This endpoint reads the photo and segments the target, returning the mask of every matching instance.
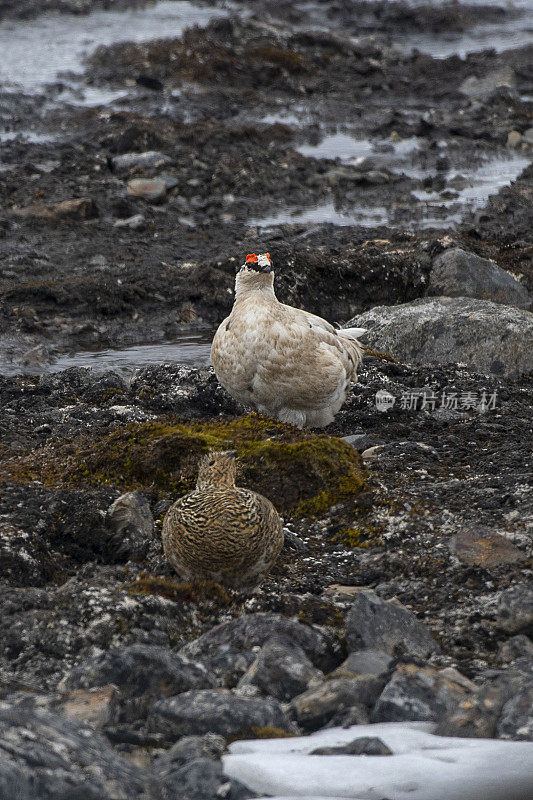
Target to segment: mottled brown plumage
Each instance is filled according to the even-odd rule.
[[[166,557],[183,580],[211,580],[230,587],[248,587],[257,585],[276,560],[283,545],[283,531],[281,519],[270,501],[253,491],[235,486],[236,467],[234,452],[212,452],[201,461],[195,490],[175,502],[164,519],[162,537]]]

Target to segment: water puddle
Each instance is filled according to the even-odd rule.
[[[313,223],[317,224],[330,223],[340,226],[351,226],[355,225],[370,226],[385,224],[388,219],[387,211],[385,207],[376,206],[372,207],[355,207],[349,211],[343,212],[335,210],[333,202],[328,202],[311,208],[302,210],[286,209],[271,216],[260,219],[250,220],[249,225],[261,228],[270,228],[284,224],[304,224]]]
[[[19,140],[26,143],[35,144],[41,144],[49,142],[57,141],[57,137],[51,137],[50,135],[38,133],[30,130],[24,130],[20,131],[0,131],[0,143],[5,143],[16,140]]]
[[[494,5],[513,12],[521,12],[519,16],[505,19],[497,23],[480,25],[469,30],[457,33],[397,35],[394,38],[394,45],[402,52],[409,53],[416,49],[437,59],[443,59],[455,54],[464,58],[468,53],[477,52],[487,49],[495,49],[497,53],[531,44],[533,33],[533,19],[531,15],[533,4],[530,0],[505,0]],[[464,5],[491,6],[491,0],[458,0]],[[427,0],[410,0],[409,6],[428,5]],[[443,4],[445,0],[437,0],[436,5]]]
[[[321,159],[339,159],[344,162],[371,157],[375,160],[380,160],[384,153],[401,158],[411,154],[419,148],[420,140],[416,137],[410,137],[403,139],[372,140],[368,139],[358,139],[348,133],[339,132],[326,136],[316,145],[306,144],[294,148],[303,156]]]
[[[424,202],[426,209],[434,209],[439,207],[450,208],[461,206],[470,211],[474,211],[486,205],[488,198],[515,180],[530,162],[528,158],[518,156],[497,158],[482,165],[471,172],[456,170],[447,175],[448,183],[446,188],[453,190],[456,195],[452,198],[443,198],[439,194],[416,189],[411,193],[420,201]],[[455,189],[454,183],[460,186],[466,180],[468,185]]]
[[[97,372],[103,372],[111,370],[122,372],[129,372],[142,367],[165,363],[175,363],[193,367],[204,367],[210,365],[210,350],[213,333],[208,331],[196,334],[185,334],[175,340],[149,345],[135,345],[127,348],[83,351],[60,355],[51,363],[38,363],[24,364],[0,362],[0,374],[6,375],[27,374],[37,374],[60,371],[73,367],[88,367]]]
[[[408,54],[416,50],[440,60],[455,55],[464,58],[470,53],[478,52],[488,49],[494,49],[498,53],[522,47],[531,43],[533,34],[533,22],[528,23],[523,19],[510,20],[498,27],[494,25],[485,25],[474,28],[470,31],[454,34],[434,34],[398,35],[394,37],[394,45],[400,52]]]
[[[252,219],[249,224],[264,229],[284,224],[309,224],[332,223],[339,226],[359,225],[364,226],[374,226],[397,223],[402,227],[421,229],[432,227],[452,227],[460,223],[467,212],[472,212],[486,205],[488,198],[516,179],[529,163],[529,159],[518,155],[495,158],[472,170],[452,171],[447,174],[446,190],[454,196],[448,197],[421,189],[413,189],[410,194],[413,200],[409,205],[411,219],[405,220],[405,205],[396,204],[391,195],[391,206],[359,206],[346,210],[337,210],[332,201],[304,209],[286,209],[261,219]]]
[[[206,25],[212,18],[226,15],[225,10],[209,7],[200,8],[185,0],[178,2],[164,0],[146,8],[121,12],[107,11],[96,11],[87,16],[73,16],[54,13],[43,15],[32,21],[0,22],[0,83],[30,93],[42,90],[44,85],[56,81],[59,73],[71,72],[80,73],[83,69],[83,59],[98,46],[124,41],[141,42],[159,38],[180,37],[185,28],[195,25]]]

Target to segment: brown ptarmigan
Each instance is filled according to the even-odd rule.
[[[336,329],[325,320],[311,313],[280,303],[274,293],[274,275],[270,254],[249,254],[236,276],[234,305],[230,315],[220,325],[214,337],[211,350],[211,360],[220,383],[238,401],[256,407],[258,411],[301,428],[305,426],[321,427],[329,424],[344,402],[351,381],[357,381],[356,370],[362,359],[362,348],[357,339],[365,329]]]
[[[208,453],[201,461],[195,490],[176,501],[168,511],[163,523],[162,537],[165,556],[183,580],[210,580],[230,587],[243,588],[257,585],[274,563],[282,549],[284,538],[282,522],[272,503],[261,495],[247,489],[235,486],[236,467],[234,450]]]

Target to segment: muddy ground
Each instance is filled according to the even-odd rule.
[[[455,666],[477,682],[502,663],[498,648],[510,635],[497,624],[495,608],[502,590],[531,578],[531,457],[533,388],[527,375],[516,382],[468,373],[461,365],[412,367],[369,353],[348,402],[326,434],[336,436],[360,435],[358,450],[385,443],[386,448],[361,463],[366,490],[306,518],[288,515],[291,529],[307,544],[305,551],[289,551],[255,595],[167,596],[156,580],[172,578],[157,537],[136,561],[127,550],[117,557],[102,520],[109,505],[129,484],[119,478],[79,473],[70,481],[61,452],[73,453],[128,425],[183,420],[233,420],[243,413],[218,386],[212,373],[172,367],[149,367],[134,378],[76,370],[54,375],[1,377],[2,364],[32,372],[25,354],[38,346],[36,373],[60,352],[166,341],[185,331],[211,330],[231,308],[234,274],[245,252],[269,250],[274,260],[279,299],[342,322],[372,306],[404,302],[424,296],[432,259],[446,241],[491,258],[533,290],[531,126],[531,47],[437,59],[422,52],[406,54],[394,45],[395,32],[466,32],[480,22],[506,22],[513,13],[499,7],[438,7],[356,2],[296,9],[289,2],[233,6],[228,16],[174,40],[102,47],[89,58],[82,83],[67,75],[33,93],[0,90],[0,114],[6,134],[0,154],[0,442],[0,542],[8,568],[2,580],[0,667],[5,674],[42,689],[53,689],[66,671],[98,649],[137,642],[176,647],[222,620],[246,611],[277,611],[328,628],[342,649],[342,618],[355,587],[370,586],[386,599],[396,597],[428,625],[443,650],[432,663]],[[475,209],[461,203],[468,172],[495,158],[506,162],[523,159],[517,179]],[[401,395],[422,391],[497,394],[496,409],[401,408]],[[371,154],[356,164],[302,154],[299,150],[339,131],[378,143]],[[263,227],[257,222],[291,208],[300,212],[327,204],[355,219],[342,226],[313,221]],[[164,176],[168,186],[155,203],[127,193],[128,180]],[[77,106],[67,90],[72,86],[124,93],[110,105]],[[158,523],[173,494],[148,478],[137,481]],[[157,150],[169,159],[152,168],[117,166],[116,156]],[[49,9],[84,13],[87,2],[34,3],[24,11],[30,16]],[[375,393],[384,386],[399,399],[386,415],[375,408]],[[0,16],[20,16],[19,4],[0,3]],[[414,192],[437,197],[430,215]],[[380,216],[363,217],[367,208],[381,208]]]

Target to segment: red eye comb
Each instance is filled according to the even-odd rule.
[[[265,254],[268,259],[270,260],[270,253],[266,252],[268,253]]]
[[[257,263],[258,259],[258,257],[254,253],[252,254],[248,254],[246,257],[246,263]]]

